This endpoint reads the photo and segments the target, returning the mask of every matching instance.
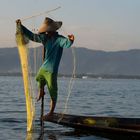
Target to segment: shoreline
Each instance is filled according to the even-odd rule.
[[[84,79],[94,78],[97,79],[140,79],[140,75],[113,75],[109,74],[111,75],[107,74],[96,74],[98,75],[94,74],[76,74],[75,78]],[[17,77],[21,77],[22,75],[22,73],[0,73],[0,76],[5,76],[14,77],[12,76]],[[58,74],[58,77],[61,78],[68,78],[72,77],[71,74]],[[37,75],[33,73],[33,74],[30,75],[34,77],[35,75]]]

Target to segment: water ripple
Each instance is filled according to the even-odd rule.
[[[117,80],[109,79],[105,80],[87,79],[81,80],[83,79],[77,79],[75,82],[74,87],[70,96],[67,108],[67,113],[81,115],[88,115],[105,116],[128,117],[140,117],[139,107],[140,109],[140,80]],[[26,131],[26,112],[24,92],[22,78],[20,77],[1,77],[0,80],[0,125],[1,139],[10,139],[12,140],[25,139]],[[57,140],[69,139],[73,140],[78,139],[88,140],[91,139],[100,140],[104,140],[103,138],[92,136],[84,136],[72,135],[73,131],[61,126],[50,123],[46,123],[45,128],[45,139],[51,138],[55,136]],[[67,97],[67,93],[69,81],[69,79],[58,79],[59,90],[58,101],[56,109],[56,112],[63,112],[64,110],[65,102]],[[40,116],[40,102],[36,104],[36,122],[35,120],[36,131],[34,132],[35,138],[39,136],[40,124],[39,118]],[[49,102],[50,98],[48,92],[45,97],[45,113],[49,112]],[[70,134],[66,135],[65,133]]]

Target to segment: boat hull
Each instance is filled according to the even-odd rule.
[[[106,117],[88,116],[81,116],[65,114],[54,113],[53,117],[49,118],[46,118],[45,121],[51,122],[70,127],[86,132],[91,133],[96,133],[101,134],[99,133],[109,134],[113,135],[113,134],[117,135],[128,136],[134,137],[139,139],[140,137],[140,119],[138,118],[124,118],[110,117]]]

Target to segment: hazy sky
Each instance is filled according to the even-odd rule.
[[[57,20],[62,20],[64,24],[61,32],[64,33],[73,33],[76,38],[75,45],[77,46],[89,48],[99,50],[110,50],[112,51],[117,50],[136,49],[140,49],[140,0],[0,0],[0,34],[1,32],[0,39],[0,47],[12,47],[16,45],[14,36],[15,32],[15,20],[18,18],[22,18],[43,12],[49,10],[58,6],[61,6],[61,9],[50,14],[35,18],[22,23],[30,29],[34,28],[38,28],[38,27],[42,22],[45,16],[49,16]]]

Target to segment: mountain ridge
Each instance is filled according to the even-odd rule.
[[[94,50],[83,48],[76,47],[74,50],[75,50],[76,64],[76,73],[79,74],[84,74],[105,75],[140,75],[140,51],[139,49],[135,49],[118,51],[112,51]],[[0,73],[16,73],[21,72],[18,50],[16,47],[12,47],[14,48],[0,48]],[[62,59],[59,70],[59,73],[64,74],[71,74],[71,73],[73,69],[73,57],[71,51],[71,49],[64,49],[64,53],[63,54]],[[38,58],[37,60],[39,65],[38,69],[41,64],[41,59],[42,51],[39,46],[39,48],[36,48],[36,52],[38,53]],[[31,65],[33,68],[34,62],[33,63],[34,58],[34,49],[32,48],[29,50],[30,54]]]

